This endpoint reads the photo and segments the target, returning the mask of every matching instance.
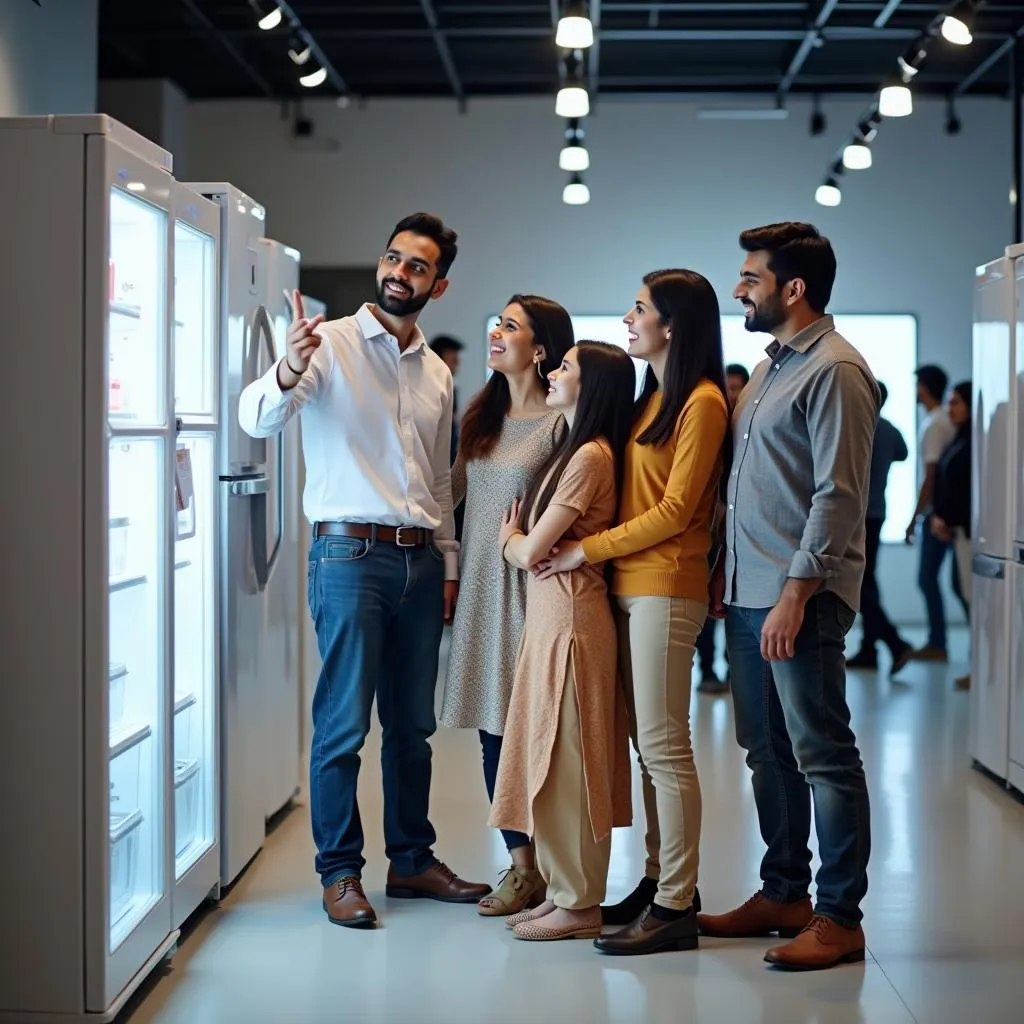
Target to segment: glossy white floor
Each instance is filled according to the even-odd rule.
[[[761,961],[768,941],[703,941],[699,951],[640,958],[604,958],[587,942],[528,944],[514,940],[499,920],[480,919],[472,908],[385,900],[377,736],[368,743],[361,782],[362,815],[368,834],[366,888],[383,921],[376,932],[353,932],[330,926],[321,910],[305,808],[298,808],[277,827],[265,849],[222,904],[199,917],[166,970],[144,988],[123,1017],[135,1024],[316,1024],[323,1022],[438,1024],[700,1022],[719,1024],[842,1022],[946,1024],[1018,1022],[1024,995],[1024,805],[969,767],[965,751],[967,696],[951,688],[963,664],[940,668],[912,665],[897,683],[872,675],[850,675],[849,692],[872,795],[873,847],[865,925],[870,953],[866,964],[805,976],[775,973]],[[727,909],[754,892],[761,853],[747,771],[734,741],[730,698],[699,697],[694,707],[695,741],[704,797],[701,887],[706,908]],[[475,734],[441,730],[434,744],[433,818],[440,837],[437,853],[467,878],[491,880],[506,861],[497,837],[485,828],[486,809]],[[638,826],[616,835],[609,888],[612,898],[630,889],[642,872],[642,831]],[[967,636],[960,633],[954,650],[964,656]]]

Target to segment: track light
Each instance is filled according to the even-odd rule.
[[[308,88],[314,88],[324,83],[328,76],[327,70],[321,67],[315,71],[300,77],[299,80],[300,84]]]
[[[816,189],[815,199],[820,205],[828,207],[835,207],[840,205],[841,201],[841,191],[838,184],[834,178],[830,178]]]
[[[256,13],[258,18],[258,26],[261,30],[270,31],[278,27],[281,23],[283,19],[283,13],[280,7],[275,4],[271,5],[258,3],[254,0],[250,0],[250,4]],[[272,9],[267,10],[268,6]]]
[[[579,174],[574,174],[563,190],[563,202],[568,205],[584,205],[588,203],[590,199],[590,194],[589,189],[582,179]]]
[[[827,129],[827,120],[820,108],[820,99],[815,95],[813,110],[810,118],[809,131],[812,136],[821,136]]]
[[[556,33],[556,45],[569,50],[585,49],[591,47],[594,42],[593,24],[585,14],[583,3],[568,3],[561,18],[558,23]]]
[[[588,91],[583,87],[578,85],[571,85],[560,88],[556,100],[556,115],[563,118],[581,118],[588,115],[590,108]]]
[[[956,113],[954,102],[950,99],[947,106],[947,113],[945,125],[945,132],[950,135],[955,135],[960,133],[962,126],[961,122]]]
[[[872,153],[870,148],[864,141],[856,140],[845,147],[842,158],[843,167],[850,170],[863,170],[872,167]]]
[[[954,45],[965,46],[970,45],[974,40],[969,26],[963,19],[952,14],[947,14],[942,21],[940,30],[943,38]]]
[[[879,112],[882,116],[891,118],[909,116],[913,111],[913,98],[910,89],[905,85],[890,85],[882,88],[879,99]]]
[[[578,119],[571,119],[565,133],[565,144],[559,155],[559,166],[563,171],[578,172],[588,170],[590,162],[589,154],[583,143],[584,133],[580,128]]]
[[[311,46],[303,43],[299,38],[293,38],[290,43],[288,55],[294,64],[298,66],[306,65],[311,55]]]
[[[877,122],[869,118],[858,123],[857,129],[860,139],[865,143],[871,143],[877,135]]]

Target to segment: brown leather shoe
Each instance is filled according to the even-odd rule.
[[[761,937],[776,933],[785,938],[794,938],[812,921],[813,913],[810,898],[806,897],[798,901],[785,903],[770,900],[764,893],[759,891],[739,908],[723,915],[698,914],[698,923],[701,934],[709,937],[736,938]]]
[[[366,897],[359,879],[353,876],[343,876],[323,889],[323,908],[333,924],[353,928],[374,928],[377,922],[376,914]]]
[[[594,945],[601,952],[613,955],[643,955],[670,950],[690,951],[698,948],[698,929],[695,911],[692,906],[682,918],[669,922],[655,917],[651,906],[647,906],[635,921],[623,929],[596,939]]]
[[[468,882],[459,878],[443,862],[439,862],[419,875],[407,877],[399,876],[389,867],[386,886],[386,894],[389,898],[410,899],[426,898],[448,903],[477,903],[492,891],[489,884]]]
[[[816,915],[804,930],[794,939],[785,945],[768,950],[764,958],[766,962],[781,969],[791,971],[810,971],[828,969],[842,964],[863,962],[865,957],[865,937],[861,927],[849,928],[823,916]]]

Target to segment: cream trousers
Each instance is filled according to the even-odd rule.
[[[639,756],[646,821],[647,876],[660,882],[655,902],[668,909],[685,910],[692,904],[698,871],[702,805],[700,788],[691,745],[690,716],[691,678],[696,639],[707,616],[707,602],[685,598],[645,597],[618,597],[616,601],[620,669],[627,694],[631,736]]]

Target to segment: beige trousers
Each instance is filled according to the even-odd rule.
[[[660,881],[655,903],[668,909],[685,910],[692,904],[698,869],[702,806],[700,787],[691,746],[690,717],[691,680],[695,643],[707,615],[707,602],[683,598],[647,597],[620,597],[615,600],[621,671],[629,707],[631,738],[639,755],[646,822],[647,876]]]
[[[547,896],[557,907],[569,910],[583,910],[600,905],[604,901],[611,848],[611,834],[595,842],[589,813],[574,675],[570,661],[564,686],[555,742],[547,777],[534,802],[533,817],[537,869],[547,884]]]

